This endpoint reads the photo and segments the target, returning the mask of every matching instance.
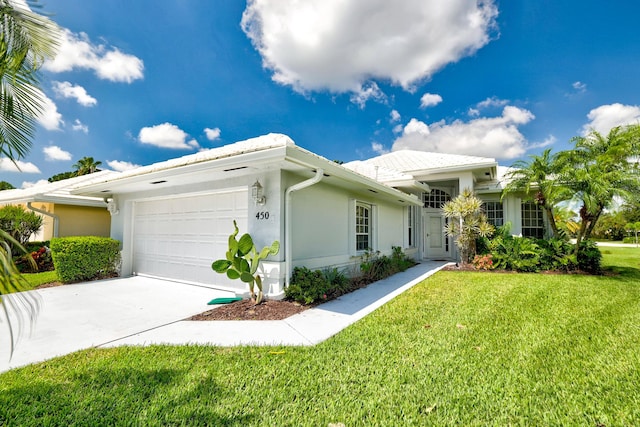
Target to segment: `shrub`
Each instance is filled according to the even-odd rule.
[[[54,270],[54,266],[50,249],[46,246],[42,245],[36,249],[31,251],[24,255],[14,257],[14,262],[19,271],[25,273],[41,272]],[[28,245],[28,250],[33,249],[34,245]],[[30,256],[33,261],[32,263],[29,258]]]
[[[544,239],[540,239],[536,242],[540,250],[540,267],[544,270],[554,270],[567,271],[575,269],[577,263],[576,262],[574,254],[574,245],[565,240],[556,238],[546,240]]]
[[[491,254],[486,254],[484,255],[476,255],[472,261],[474,268],[480,270],[489,270],[494,268],[492,256]]]
[[[6,232],[23,246],[34,233],[38,232],[42,226],[43,218],[34,212],[26,210],[20,206],[8,205],[0,208],[0,228]]]
[[[385,255],[381,256],[379,251],[374,252],[370,250],[366,251],[363,256],[360,265],[361,276],[359,280],[365,283],[369,283],[383,279],[399,272],[404,271],[416,263],[405,255],[401,247],[393,246],[391,258]]]
[[[495,267],[507,270],[513,270],[523,272],[534,272],[540,269],[539,263],[540,257],[539,252],[539,248],[533,240],[528,238],[514,236],[501,234],[494,238],[490,243],[490,247]]]
[[[580,246],[577,257],[577,263],[579,269],[592,274],[600,274],[602,271],[601,265],[602,255],[596,243],[591,240],[583,240],[580,244]]]
[[[306,267],[295,267],[293,271],[289,286],[285,290],[285,294],[286,298],[294,300],[303,304],[310,304],[318,300],[325,299],[330,287],[330,283],[320,269],[312,271]]]
[[[110,238],[90,236],[72,237],[55,238],[51,240],[51,247],[53,262],[56,270],[61,281],[65,283],[112,277],[117,274],[120,260],[119,241]]]

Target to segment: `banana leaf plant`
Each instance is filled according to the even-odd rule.
[[[248,284],[251,296],[256,305],[261,303],[263,299],[263,293],[262,280],[260,276],[257,272],[260,262],[270,255],[276,255],[279,251],[280,245],[278,241],[274,241],[271,246],[265,246],[262,250],[258,252],[251,236],[247,233],[243,234],[238,241],[236,238],[239,232],[235,219],[233,222],[235,231],[229,236],[228,243],[229,248],[226,254],[226,258],[217,260],[212,263],[212,269],[216,272],[222,274],[226,274],[228,278],[234,280],[238,279]],[[255,287],[258,291],[256,295]]]

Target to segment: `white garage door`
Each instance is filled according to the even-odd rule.
[[[224,258],[228,245],[228,237],[233,231],[233,220],[237,221],[241,233],[247,232],[247,189],[197,195],[166,199],[136,202],[134,210],[133,269],[136,274],[147,275],[184,281],[215,285],[239,286],[222,275],[214,272],[211,268],[211,263],[217,259]]]

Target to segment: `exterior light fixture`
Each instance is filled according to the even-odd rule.
[[[264,191],[263,187],[259,182],[257,179],[256,182],[252,185],[251,190],[252,197],[256,205],[264,205],[266,202],[266,198],[264,195]]]

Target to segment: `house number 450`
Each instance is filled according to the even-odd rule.
[[[269,218],[269,212],[262,211],[257,213],[256,214],[256,219],[259,220],[268,220]]]

